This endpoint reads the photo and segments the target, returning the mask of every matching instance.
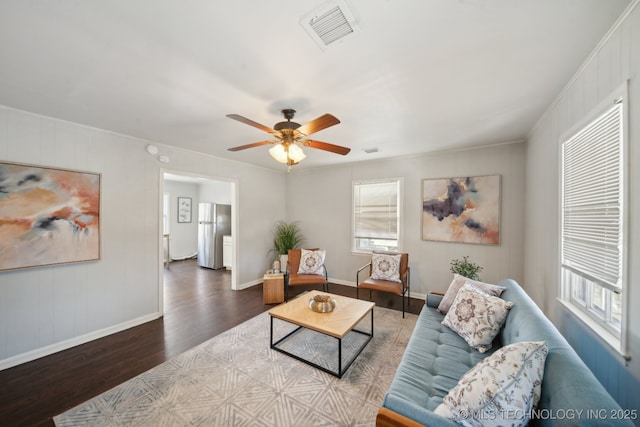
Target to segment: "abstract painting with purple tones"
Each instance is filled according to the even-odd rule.
[[[100,174],[0,162],[0,270],[9,270],[57,264],[97,260],[100,256]]]
[[[422,209],[422,240],[486,244],[496,245],[500,243],[500,175],[468,177],[423,180]]]

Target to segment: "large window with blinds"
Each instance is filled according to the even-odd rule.
[[[599,327],[594,329],[602,335],[611,334],[619,344],[618,349],[623,352],[626,247],[625,242],[625,208],[626,202],[625,155],[626,151],[624,109],[623,99],[619,98],[602,109],[596,119],[562,141],[561,202],[562,215],[561,232],[561,275],[563,300],[577,308],[590,319],[588,323]]]
[[[400,247],[401,179],[396,179],[368,181],[357,181],[353,183],[353,211],[352,244],[354,252],[370,252],[375,250],[390,251],[398,251]]]

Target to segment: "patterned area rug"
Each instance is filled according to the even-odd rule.
[[[408,312],[403,320],[401,312],[374,307],[374,336],[341,379],[328,374],[279,352],[271,350],[269,344],[270,323],[268,313],[263,313],[112,389],[54,418],[56,426],[293,426],[373,426],[380,403],[390,384],[418,317]],[[319,354],[314,361],[323,364],[337,363],[337,339],[325,339],[314,333],[297,334],[295,347],[304,355]],[[356,347],[361,335],[353,332],[344,338],[343,357],[349,357],[349,348]],[[274,323],[274,336],[284,336],[292,326],[276,319]],[[366,316],[357,328],[364,331],[370,331],[370,317]]]

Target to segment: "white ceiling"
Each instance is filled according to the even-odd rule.
[[[269,139],[268,134],[224,116],[234,112],[270,127],[282,120],[281,108],[297,109],[295,121],[303,124],[328,112],[342,120],[340,124],[314,134],[314,139],[353,148],[347,157],[307,148],[307,157],[297,168],[407,155],[444,149],[524,140],[525,136],[630,2],[625,0],[345,0],[360,30],[322,50],[299,24],[302,17],[324,4],[326,0],[186,0],[1,0],[0,5],[0,104],[209,154],[278,169],[286,168],[269,157],[267,146],[231,153],[227,148]],[[367,155],[363,150],[377,147],[381,152]]]

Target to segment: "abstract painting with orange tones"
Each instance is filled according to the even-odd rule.
[[[0,162],[0,270],[9,270],[58,264],[98,260],[100,256],[100,174]]]
[[[500,175],[484,176],[437,179],[423,179],[422,210],[422,239],[427,240],[498,245],[500,241]]]

